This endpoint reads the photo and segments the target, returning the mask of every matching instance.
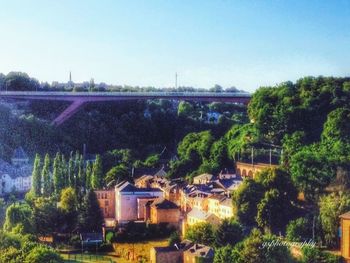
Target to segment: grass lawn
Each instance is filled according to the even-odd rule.
[[[84,253],[84,255],[78,254],[70,254],[70,255],[62,253],[61,255],[64,259],[66,263],[89,263],[94,262],[109,263],[123,263],[138,262],[138,259],[141,258],[145,261],[142,262],[149,262],[150,256],[150,249],[153,247],[160,247],[168,245],[168,239],[160,239],[156,240],[133,243],[113,243],[114,252],[106,253],[97,255],[93,254]]]
[[[117,262],[120,263],[124,263],[137,262],[138,257],[142,257],[145,261],[143,262],[149,262],[150,256],[150,249],[153,247],[158,247],[167,246],[168,244],[168,239],[157,239],[159,240],[155,240],[133,243],[115,243],[113,244],[115,252],[119,257],[117,258]],[[134,252],[134,261],[133,258],[133,250]]]
[[[89,263],[94,262],[109,263],[113,263],[117,262],[117,258],[103,254],[98,255],[92,254],[85,254],[85,252],[82,256],[82,254],[69,254],[71,255],[65,254],[61,254],[61,255],[66,263]]]

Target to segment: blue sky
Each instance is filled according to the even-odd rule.
[[[350,1],[283,1],[215,0],[209,1],[151,0],[137,1],[97,0],[93,1],[63,0],[18,0],[4,1],[0,0],[0,72],[23,71],[42,81],[67,81],[70,69],[74,81],[78,82],[92,78],[97,82],[159,87],[166,86],[173,86],[175,71],[179,76],[179,85],[208,88],[218,83],[225,87],[234,86],[251,92],[260,86],[271,85],[288,80],[295,80],[305,75],[350,76]]]

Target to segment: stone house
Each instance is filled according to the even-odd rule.
[[[219,203],[219,213],[218,215],[220,219],[232,218],[234,216],[234,212],[232,200],[231,198],[227,198],[223,200]]]
[[[193,183],[194,185],[199,184],[206,184],[210,182],[213,178],[214,176],[211,174],[200,174],[202,175],[195,176],[193,179]]]
[[[114,219],[115,217],[115,193],[114,189],[110,189],[112,190],[96,190],[95,192],[102,212],[105,219]]]
[[[196,208],[193,208],[187,215],[187,221],[186,219],[187,225],[187,226],[191,226],[198,223],[205,223],[203,222],[209,223],[215,226],[219,225],[220,223],[220,218],[217,216],[215,214],[203,211]]]
[[[214,214],[218,217],[219,217],[220,208],[219,206],[220,202],[226,199],[226,196],[222,195],[213,195],[209,196],[207,200],[208,200],[208,212]]]
[[[183,263],[184,261],[184,250],[186,250],[192,246],[193,244],[194,243],[188,240],[185,240],[180,243],[173,246],[161,247],[154,247],[150,249],[150,262],[153,263]]]
[[[155,224],[164,223],[168,223],[177,227],[179,226],[180,216],[180,210],[178,206],[174,203],[166,199],[162,198],[159,198],[155,200],[150,205],[150,219],[151,223]]]

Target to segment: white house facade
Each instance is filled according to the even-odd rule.
[[[138,214],[138,199],[142,197],[149,197],[149,198],[153,197],[157,198],[158,197],[164,197],[164,192],[157,188],[138,188],[128,182],[123,182],[115,187],[115,196],[116,200],[115,205],[116,207],[115,218],[118,223],[125,223],[130,221],[134,221],[138,220],[139,215]]]
[[[21,147],[16,149],[13,156],[11,160],[11,164],[1,159],[0,160],[0,196],[14,191],[15,192],[25,193],[31,189],[31,179],[32,167],[29,163],[29,159]]]

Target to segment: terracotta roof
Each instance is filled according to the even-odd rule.
[[[193,242],[189,240],[184,240],[178,244],[177,244],[173,246],[161,247],[153,247],[153,249],[157,252],[169,252],[182,250],[186,250],[192,246],[193,244]]]
[[[192,254],[194,254],[198,257],[207,258],[213,258],[214,256],[214,251],[211,247],[200,244],[194,244],[194,245],[187,249],[186,252],[188,252]]]
[[[226,200],[226,196],[222,195],[214,194],[212,195],[208,198],[213,199],[220,201],[220,202],[224,200],[225,198]]]
[[[132,184],[128,182],[122,182],[116,186],[116,189],[119,189],[120,192],[162,192],[162,190],[158,188],[138,188],[136,187]]]
[[[348,212],[347,212],[339,216],[341,218],[346,219],[350,219],[350,211]]]

